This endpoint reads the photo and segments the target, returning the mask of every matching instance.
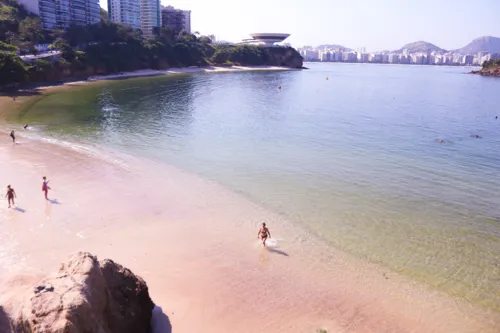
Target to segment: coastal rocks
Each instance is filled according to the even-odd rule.
[[[500,67],[498,67],[494,68],[482,69],[478,71],[472,71],[471,74],[477,74],[485,76],[491,76],[500,77]]]
[[[149,333],[154,305],[149,295],[147,286],[143,279],[135,275],[129,270],[109,259],[98,261],[96,257],[88,253],[80,252],[70,258],[68,262],[61,265],[59,272],[54,275],[44,278],[34,285],[31,280],[16,281],[14,293],[8,286],[10,294],[6,297],[2,297],[0,307],[0,333],[15,332],[85,333],[89,332],[110,333]]]

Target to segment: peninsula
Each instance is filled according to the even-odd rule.
[[[16,87],[24,83],[33,83],[83,79],[98,75],[107,75],[142,70],[163,70],[180,67],[239,66],[276,66],[288,68],[302,68],[302,58],[296,50],[290,47],[265,47],[254,45],[216,44],[208,37],[182,31],[178,33],[168,27],[159,28],[151,38],[145,38],[141,31],[109,20],[106,11],[101,9],[101,18],[99,23],[87,26],[72,25],[66,30],[43,30],[38,16],[29,12],[16,1],[6,0],[0,3],[0,74],[0,88]],[[50,45],[48,52],[41,54],[35,46],[41,44]]]
[[[491,60],[484,62],[481,70],[470,72],[473,74],[477,74],[485,76],[493,76],[500,77],[500,60]]]

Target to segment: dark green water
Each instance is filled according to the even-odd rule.
[[[232,73],[181,75],[108,82],[76,88],[46,95],[24,110],[14,121],[34,125],[33,136],[84,145],[101,152],[113,150],[168,163],[215,180],[232,189],[310,229],[333,246],[415,278],[447,292],[488,308],[500,310],[500,120],[495,120],[496,115],[500,116],[500,80],[464,74],[468,69],[442,67],[312,64],[309,71]]]

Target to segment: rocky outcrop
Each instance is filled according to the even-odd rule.
[[[88,253],[80,252],[70,258],[68,262],[61,265],[59,272],[46,278],[39,279],[35,285],[31,279],[20,279],[6,286],[8,290],[2,296],[0,307],[0,333],[15,332],[27,332],[40,333],[44,332],[57,333],[149,333],[154,304],[150,298],[146,282],[126,268],[108,259],[98,261],[96,257]]]
[[[478,71],[473,71],[470,73],[474,74],[477,74],[485,76],[493,76],[500,77],[500,66],[498,67],[488,68],[486,69],[482,69]]]

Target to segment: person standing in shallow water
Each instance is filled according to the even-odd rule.
[[[15,205],[14,198],[17,197],[17,196],[13,188],[9,185],[7,185],[7,192],[6,197],[8,200],[8,208],[11,208],[11,203],[12,201],[12,205],[16,206]]]
[[[261,239],[264,247],[267,245],[265,243],[268,237],[271,238],[271,235],[269,229],[267,228],[265,223],[262,223],[262,225],[258,233],[258,239]]]
[[[15,142],[15,132],[13,129],[10,134],[11,139],[12,138],[14,144]]]
[[[48,191],[50,188],[48,185],[48,181],[44,175],[43,179],[42,190],[44,193],[46,201],[47,199],[48,201]]]

